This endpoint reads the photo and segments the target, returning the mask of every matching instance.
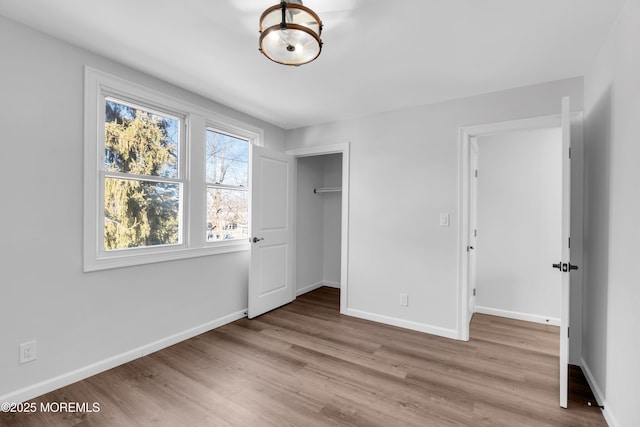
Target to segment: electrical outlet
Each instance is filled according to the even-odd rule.
[[[21,364],[29,362],[37,359],[37,345],[36,341],[29,342],[23,343],[19,345],[19,363]]]
[[[400,294],[400,305],[403,306],[408,306],[408,294]]]

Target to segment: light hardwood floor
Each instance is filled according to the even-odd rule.
[[[300,297],[293,303],[252,320],[243,319],[35,399],[32,403],[71,402],[99,402],[100,411],[91,413],[64,413],[0,414],[0,426],[329,426],[345,425],[368,426],[607,426],[600,410],[586,405],[593,398],[579,368],[571,368],[569,409],[558,407],[558,327],[475,314],[471,324],[471,340],[465,343],[339,315],[339,293],[337,289],[321,288]]]

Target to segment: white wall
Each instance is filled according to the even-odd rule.
[[[312,189],[323,186],[324,173],[324,164],[319,156],[297,158],[297,195],[296,234],[296,286],[298,294],[306,292],[315,288],[321,284],[323,279],[323,260],[324,200],[321,195],[315,194]]]
[[[0,16],[0,95],[0,123],[3,157],[0,220],[4,227],[0,270],[2,274],[0,290],[0,400],[29,397],[85,373],[133,358],[147,345],[190,330],[199,330],[240,315],[247,306],[248,252],[237,253],[89,273],[82,272],[83,146],[83,74],[85,65],[106,71],[264,129],[266,146],[283,151],[284,131],[75,47],[41,34]],[[28,364],[18,365],[18,344],[37,339],[38,359]]]
[[[412,108],[363,118],[292,130],[287,133],[287,148],[291,149],[336,143],[350,142],[350,200],[347,310],[349,314],[451,337],[459,337],[458,312],[458,272],[459,152],[458,129],[463,126],[560,113],[561,96],[571,95],[573,110],[581,110],[583,90],[581,77],[431,105]],[[439,227],[439,213],[450,213],[452,226]],[[400,306],[400,293],[409,294],[409,306]]]
[[[327,285],[335,287],[340,287],[341,261],[341,229],[342,207],[342,196],[341,192],[322,193],[324,204],[323,245],[323,282]],[[323,156],[324,164],[324,176],[323,187],[342,187],[342,154],[331,154]]]
[[[297,213],[296,236],[296,283],[298,295],[323,285],[339,287],[340,283],[341,249],[341,193],[337,192],[314,194],[313,189],[321,187],[341,187],[341,154],[319,155],[297,158]]]
[[[550,267],[561,260],[562,156],[561,130],[557,128],[524,131],[478,137],[479,152],[478,201],[477,206],[478,236],[475,248],[477,260],[476,281],[476,308],[478,312],[559,325],[560,319],[560,272]]]
[[[640,115],[640,52],[637,42],[640,38],[640,1],[629,0],[590,70],[585,76],[585,103],[587,115],[585,154],[585,253],[586,259],[583,352],[584,362],[594,389],[605,406],[605,414],[610,426],[627,427],[640,425],[637,386],[640,382],[640,365],[637,360],[640,349],[639,333],[640,317],[640,266],[638,252],[640,237],[640,207],[638,163],[640,149],[637,126]]]

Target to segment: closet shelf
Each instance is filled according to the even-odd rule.
[[[320,188],[314,188],[314,193],[319,193],[336,192],[340,192],[342,189],[339,187],[324,187]]]

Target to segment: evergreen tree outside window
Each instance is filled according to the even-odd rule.
[[[163,113],[159,113],[112,98],[107,98],[105,102],[104,209],[104,250],[113,250],[175,244],[181,242],[180,221],[182,184],[179,171],[180,119]]]

